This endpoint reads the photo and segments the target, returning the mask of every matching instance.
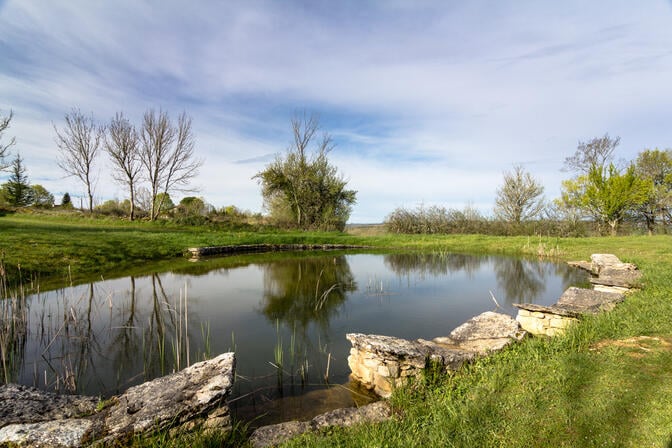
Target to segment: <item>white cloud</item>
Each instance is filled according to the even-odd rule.
[[[166,1],[161,3],[130,1],[107,3],[80,1],[41,3],[10,1],[0,5],[0,97],[16,114],[11,132],[32,176],[51,190],[77,192],[77,183],[61,179],[55,164],[52,122],[59,126],[64,113],[74,106],[105,121],[120,109],[138,123],[146,108],[163,108],[173,115],[185,110],[194,117],[198,153],[206,162],[197,181],[202,196],[219,207],[231,203],[257,211],[262,206],[258,186],[251,178],[274,153],[283,151],[289,140],[289,119],[294,110],[315,110],[339,143],[333,158],[360,194],[352,220],[380,220],[396,206],[435,202],[456,208],[470,201],[489,210],[503,171],[520,162],[545,183],[548,197],[558,193],[563,159],[574,151],[577,142],[607,133],[623,137],[619,156],[631,159],[644,147],[672,147],[672,128],[668,127],[672,98],[669,82],[672,63],[671,7],[666,3],[507,2],[379,1],[329,3],[252,1],[206,2]],[[101,199],[125,193],[110,182],[103,162],[98,192]]]

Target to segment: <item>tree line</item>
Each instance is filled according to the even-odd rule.
[[[66,175],[77,178],[86,190],[89,213],[94,211],[94,188],[97,181],[96,165],[102,153],[106,153],[111,163],[113,180],[126,187],[130,198],[129,219],[135,219],[136,197],[140,184],[146,184],[150,194],[149,219],[155,220],[162,209],[163,203],[170,192],[183,189],[197,174],[202,161],[195,158],[194,151],[195,144],[190,117],[185,113],[180,114],[174,122],[165,111],[150,109],[145,112],[141,124],[136,127],[120,111],[106,124],[97,124],[92,115],[87,116],[75,108],[64,116],[64,124],[60,127],[54,126],[55,140],[58,151],[57,165]],[[6,202],[15,207],[30,205],[54,206],[53,195],[47,200],[39,200],[42,187],[29,185],[23,160],[18,152],[11,163],[7,162],[10,147],[17,142],[12,138],[8,143],[2,144],[0,139],[0,170],[10,170],[10,179],[2,188]],[[12,112],[0,121],[0,138],[9,126],[13,117]]]
[[[104,152],[112,165],[111,175],[114,181],[126,188],[128,199],[123,201],[109,200],[96,207],[96,211],[109,214],[125,213],[133,221],[139,205],[152,221],[169,210],[177,217],[212,214],[214,208],[199,198],[192,196],[184,197],[176,207],[169,195],[175,191],[189,191],[188,184],[198,173],[203,161],[196,159],[194,152],[195,143],[191,118],[184,112],[173,121],[165,111],[146,110],[140,124],[136,126],[119,111],[107,124],[97,124],[92,115],[87,116],[76,108],[65,114],[63,126],[54,126],[56,145],[58,149],[57,165],[66,175],[78,179],[85,189],[89,213],[94,212],[94,188],[97,181],[96,163]],[[321,131],[318,116],[305,114],[292,118],[292,141],[284,155],[278,155],[274,161],[253,177],[261,184],[265,208],[273,224],[289,228],[331,230],[343,230],[356,200],[356,192],[346,188],[347,182],[327,157],[334,147],[331,135]],[[3,145],[1,138],[13,118],[12,112],[0,121],[0,170],[10,170],[10,180],[0,187],[0,204],[3,199],[13,207],[36,206],[52,207],[55,199],[42,186],[29,184],[23,159],[17,153],[13,162],[7,162],[10,147],[16,143],[14,137]],[[222,209],[220,215],[239,217],[245,213],[232,206]],[[71,203],[68,195],[62,202],[63,207]],[[46,191],[49,199],[41,199]]]
[[[397,208],[384,220],[389,231],[400,233],[468,233],[517,234],[543,233],[568,236],[585,235],[587,225],[595,225],[599,233],[617,234],[619,227],[625,222],[643,226],[649,234],[657,231],[668,232],[672,227],[672,150],[646,149],[640,152],[636,160],[628,162],[615,160],[615,151],[620,143],[620,138],[606,135],[579,143],[574,154],[566,158],[562,169],[573,176],[562,183],[561,196],[552,201],[546,201],[542,184],[519,164],[503,174],[503,183],[497,190],[492,220],[487,218],[468,205],[463,211],[435,206],[429,207],[421,206],[415,209]]]

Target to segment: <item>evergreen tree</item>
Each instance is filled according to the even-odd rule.
[[[64,208],[72,208],[73,206],[71,200],[71,198],[68,192],[66,192],[63,196],[61,202],[61,207]]]
[[[21,207],[30,205],[32,201],[32,190],[26,174],[26,169],[20,154],[17,154],[12,163],[11,168],[11,173],[8,181],[5,185],[7,202],[14,207]]]

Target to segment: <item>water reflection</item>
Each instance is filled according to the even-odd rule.
[[[481,267],[483,263],[487,261],[487,257],[480,257],[471,255],[444,253],[406,253],[402,254],[393,254],[385,255],[385,263],[392,271],[401,276],[407,276],[411,274],[423,276],[429,276],[446,275],[452,273],[463,271],[469,275],[471,275]]]
[[[182,264],[180,272],[150,273],[47,292],[20,300],[3,300],[0,333],[3,380],[38,386],[44,389],[107,396],[119,393],[130,386],[166,374],[218,353],[235,350],[237,357],[237,377],[232,408],[247,421],[264,414],[267,422],[298,418],[297,412],[309,413],[318,403],[322,411],[332,403],[356,402],[363,394],[344,387],[348,380],[347,358],[350,347],[344,336],[349,332],[387,334],[410,339],[447,335],[453,328],[480,312],[494,308],[488,292],[492,291],[508,313],[507,303],[522,301],[546,304],[555,302],[563,290],[579,281],[576,272],[563,265],[511,258],[421,253],[384,255],[331,253],[310,254],[289,254],[238,258],[235,267],[214,269],[220,262],[193,264],[193,275]],[[339,385],[325,391],[327,385]]]
[[[330,318],[347,298],[347,293],[358,289],[346,257],[341,255],[332,257],[323,257],[295,260],[280,261],[264,266],[264,294],[261,312],[272,322],[280,321],[289,328],[298,328],[305,332],[309,324],[316,323],[325,331],[328,327]]]

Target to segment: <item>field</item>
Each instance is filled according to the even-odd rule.
[[[46,284],[113,276],[137,269],[146,262],[169,262],[180,256],[186,247],[225,244],[277,243],[332,243],[366,245],[378,248],[504,254],[551,257],[563,260],[588,259],[591,253],[612,252],[625,261],[636,263],[644,273],[642,289],[629,296],[614,312],[583,320],[563,337],[553,339],[533,338],[474,364],[450,377],[428,378],[423,382],[397,391],[392,400],[398,416],[391,422],[300,437],[288,446],[369,446],[542,447],[643,446],[672,447],[672,258],[672,241],[667,236],[564,239],[543,237],[423,236],[388,235],[375,228],[354,229],[349,233],[243,232],[209,227],[180,227],[167,224],[133,223],[40,215],[9,215],[0,218],[0,245],[10,284],[18,281],[20,275]],[[215,436],[195,435],[174,439],[164,436],[137,442],[141,446],[216,446],[245,443],[239,432],[233,441]]]

